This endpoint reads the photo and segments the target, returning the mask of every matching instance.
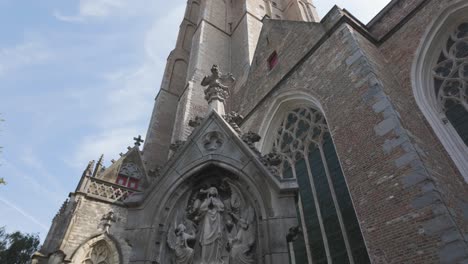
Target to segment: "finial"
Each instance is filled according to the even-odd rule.
[[[138,148],[141,144],[142,142],[143,144],[144,140],[143,141],[141,135],[140,135],[137,137],[132,138],[135,140],[135,146],[138,146]]]
[[[96,177],[100,174],[103,167],[103,164],[104,154],[102,154],[99,159],[96,166],[92,176],[95,177]]]
[[[124,156],[124,153],[120,152],[122,153],[119,153],[120,157]]]
[[[95,161],[93,160],[89,162],[86,168],[83,173],[83,176],[88,176],[88,177],[92,176],[93,172],[93,169],[95,165]]]

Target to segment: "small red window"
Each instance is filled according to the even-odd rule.
[[[116,184],[129,188],[134,189],[138,189],[139,181],[138,179],[130,178],[126,176],[120,175],[119,175],[116,181]]]
[[[268,59],[269,70],[272,70],[278,63],[278,56],[276,51],[274,51],[270,56]]]
[[[126,186],[127,184],[128,177],[122,176],[118,176],[117,180],[116,181],[117,184],[122,186]]]
[[[138,187],[139,180],[135,179],[129,179],[129,183],[127,187],[133,189],[137,189]]]

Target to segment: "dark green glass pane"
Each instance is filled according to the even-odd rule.
[[[448,102],[446,105],[447,110],[446,111],[446,115],[448,119],[456,130],[466,145],[468,146],[468,113],[462,105],[458,103]]]
[[[298,182],[305,222],[306,227],[313,261],[317,263],[322,260],[326,260],[325,247],[321,232],[313,195],[306,165],[304,158],[296,163],[296,176]]]
[[[303,235],[300,235],[293,243],[295,258],[297,264],[302,263],[307,263],[307,254],[305,241]],[[298,205],[296,205],[296,209],[298,218],[299,225],[302,230],[302,224]]]
[[[344,223],[353,255],[355,263],[365,264],[370,262],[369,257],[364,242],[360,228],[346,183],[332,140],[328,132],[324,137],[324,145],[323,145],[325,157],[329,168],[330,175],[332,180],[338,203],[340,207]]]
[[[315,146],[311,144],[309,152],[309,161],[311,166],[312,174],[317,193],[317,197],[322,215],[323,222],[328,241],[330,252],[332,258],[339,258],[343,255],[346,255],[346,248],[336,209],[334,203],[327,178],[324,164],[321,157],[320,150]],[[345,262],[341,263],[350,263],[347,257]]]
[[[284,167],[283,174],[283,178],[288,179],[294,178],[293,172],[291,166],[290,168],[289,162],[285,161],[284,162]]]

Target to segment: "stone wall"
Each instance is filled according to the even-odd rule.
[[[118,248],[120,248],[123,264],[127,264],[131,253],[131,248],[126,241],[125,228],[127,221],[127,210],[119,206],[116,206],[111,204],[89,199],[79,194],[76,197],[77,206],[75,211],[69,224],[60,249],[64,252],[66,256],[65,260],[71,260],[75,252],[90,239],[104,233],[103,216],[112,210],[115,215],[116,221],[110,228],[110,236],[114,238]]]
[[[288,61],[280,56],[280,64],[270,72],[264,69],[257,71],[252,67],[245,93],[232,107],[248,117],[241,128],[245,131],[260,131],[266,117],[274,114],[269,111],[277,98],[289,93],[303,93],[318,100],[328,121],[373,263],[452,263],[466,258],[468,251],[463,237],[466,233],[466,208],[467,186],[415,103],[412,93],[410,71],[418,42],[434,15],[451,1],[431,1],[394,34],[381,44],[371,36],[361,34],[366,31],[355,24],[351,26],[344,24],[320,37],[319,46],[314,46],[314,41],[307,45],[308,53],[298,48],[283,51],[281,44],[270,43],[270,48],[258,49],[254,61],[266,61],[271,51],[278,48],[279,53],[290,52],[286,58],[295,58],[308,54],[303,60]],[[304,28],[302,33],[298,27],[298,35],[307,35],[311,32]]]

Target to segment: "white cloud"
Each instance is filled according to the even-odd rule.
[[[51,183],[44,183],[41,177],[40,173],[31,174],[24,171],[25,167],[21,167],[21,169],[12,162],[8,160],[1,160],[2,167],[2,171],[6,172],[4,176],[12,186],[16,182],[20,183],[20,182],[28,184],[26,185],[30,188],[38,195],[56,203],[58,203],[63,200],[63,188],[59,189],[55,188],[50,188]],[[53,185],[55,185],[57,179],[53,179]]]
[[[52,187],[56,190],[64,190],[64,187],[59,183],[58,178],[49,173],[49,172],[46,168],[43,163],[38,156],[34,154],[33,149],[30,147],[25,147],[22,151],[20,157],[21,161],[23,161],[23,163],[34,171],[36,176],[40,176],[40,178],[45,179],[50,187]]]
[[[104,18],[114,16],[126,16],[141,15],[145,12],[149,11],[155,6],[158,1],[150,0],[80,0],[78,6],[77,14],[73,15],[65,15],[60,11],[55,9],[53,13],[54,17],[62,21],[69,22],[83,22],[91,18]]]
[[[9,72],[26,66],[38,64],[43,63],[48,60],[52,57],[52,53],[48,49],[41,41],[27,41],[17,45],[13,47],[5,48],[0,48],[0,76],[5,74]]]
[[[138,65],[132,68],[121,68],[101,75],[106,82],[104,94],[100,98],[100,112],[95,114],[94,126],[99,130],[96,135],[87,136],[81,141],[77,150],[69,163],[81,167],[88,161],[97,157],[102,153],[109,158],[118,158],[118,153],[125,152],[128,145],[133,145],[133,137],[139,134],[143,136],[146,131],[157,91],[161,82],[161,76],[164,70],[167,55],[174,46],[177,35],[173,30],[180,22],[184,13],[185,3],[170,10],[165,16],[156,19],[143,37],[141,44],[145,51],[145,56]],[[81,98],[90,98],[91,93],[95,93],[95,90],[75,95],[77,100],[84,102]]]
[[[109,15],[125,6],[126,1],[122,0],[81,0],[79,10],[80,8],[80,15],[84,16],[95,17],[104,17]],[[128,4],[131,1],[127,1]]]
[[[42,223],[34,217],[12,202],[1,196],[0,197],[0,202],[4,203],[6,206],[12,209],[17,212],[24,217],[28,219],[44,230],[47,231],[49,230],[49,227],[46,225]]]
[[[103,131],[99,134],[85,137],[80,143],[78,148],[76,151],[72,160],[66,161],[73,167],[84,167],[85,161],[96,160],[102,153],[106,156],[108,161],[113,158],[117,160],[119,152],[126,152],[126,147],[131,145],[132,139],[139,131],[134,127],[129,127],[127,128],[120,128]]]

